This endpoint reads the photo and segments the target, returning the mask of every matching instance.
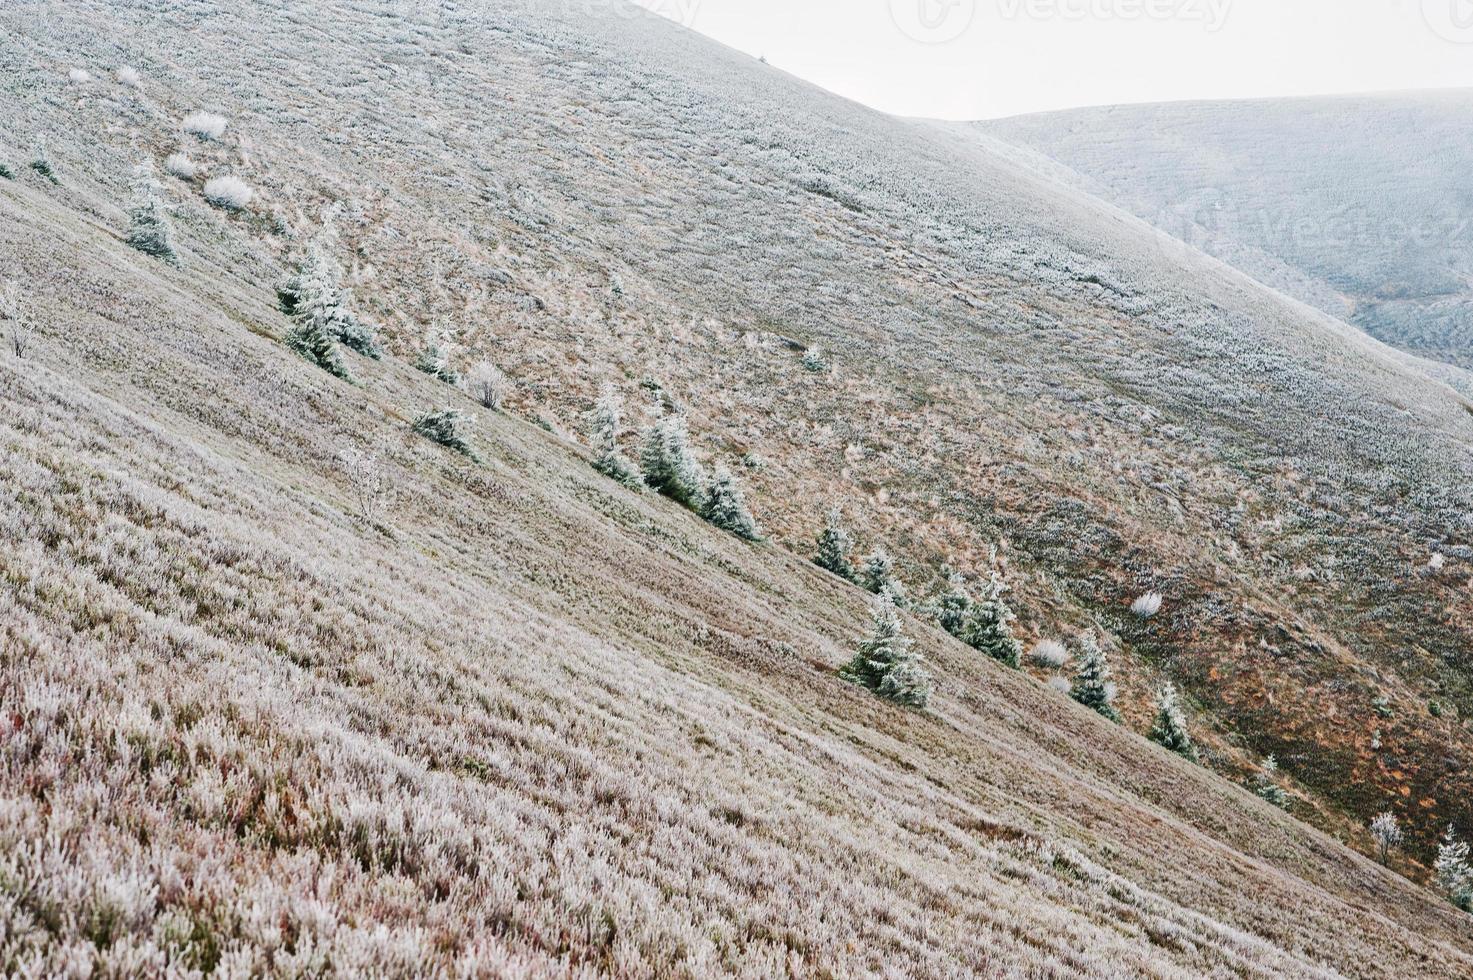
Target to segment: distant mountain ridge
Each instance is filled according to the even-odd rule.
[[[1037,151],[1078,175],[1078,185],[1216,257],[1401,349],[1466,368],[1473,367],[1473,126],[1473,89],[1357,96],[1115,106],[1047,113],[973,124],[977,130]]]

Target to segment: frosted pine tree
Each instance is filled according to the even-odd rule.
[[[641,452],[641,465],[646,483],[658,492],[694,510],[703,511],[707,491],[705,471],[691,452],[686,419],[681,415],[673,414],[663,418],[646,431]]]
[[[760,541],[762,537],[759,527],[748,509],[742,490],[733,474],[724,466],[718,466],[706,497],[703,512],[705,519],[713,525],[748,541]]]
[[[841,525],[842,515],[836,506],[828,511],[824,528],[817,537],[818,552],[814,559],[815,564],[850,582],[857,582],[858,574],[849,557],[853,544],[852,535]]]
[[[911,641],[903,635],[902,625],[894,595],[887,590],[881,593],[875,604],[870,632],[861,642],[855,657],[841,671],[841,675],[883,697],[909,707],[924,708],[928,704],[931,691],[930,679],[912,650]]]
[[[958,572],[947,570],[947,588],[933,601],[932,612],[938,625],[949,634],[958,638],[964,638],[966,628],[972,611],[973,601],[966,587],[963,577]]]
[[[342,271],[328,252],[332,240],[330,230],[324,230],[320,239],[309,245],[290,276],[277,286],[278,305],[282,312],[299,321],[310,315],[317,317],[319,327],[336,341],[365,356],[378,360],[383,354],[372,329],[351,311],[351,296],[341,285]]]
[[[348,380],[349,375],[337,348],[337,339],[331,331],[326,313],[322,307],[314,303],[301,311],[285,338],[288,347],[305,359],[337,377]]]
[[[159,185],[150,166],[146,164],[138,167],[135,172],[134,195],[129,211],[129,226],[126,241],[130,246],[146,254],[159,258],[172,265],[178,265],[177,255],[172,242],[172,230],[165,207],[159,195]]]
[[[593,467],[601,473],[632,489],[644,489],[644,481],[636,464],[623,453],[619,443],[621,431],[623,406],[616,389],[611,384],[604,387],[593,411],[590,415],[591,435],[594,452]]]
[[[1005,587],[995,572],[991,577],[985,597],[974,605],[965,628],[965,641],[975,648],[1007,666],[1015,668],[1020,667],[1022,650],[1021,645],[1012,632],[1011,623],[1017,618],[1003,598]]]
[[[1110,671],[1106,655],[1093,635],[1087,632],[1080,637],[1081,653],[1071,692],[1073,699],[1116,723],[1122,720],[1113,705],[1115,689],[1110,679]]]
[[[861,583],[867,590],[877,595],[889,592],[897,604],[904,604],[904,588],[894,576],[894,561],[885,548],[879,547],[864,559]]]
[[[1149,736],[1153,741],[1193,762],[1198,761],[1198,753],[1187,729],[1185,719],[1179,703],[1178,693],[1173,684],[1167,683],[1156,694],[1157,717]]]
[[[1280,809],[1288,809],[1289,799],[1284,790],[1277,784],[1276,780],[1279,768],[1275,756],[1271,754],[1263,760],[1261,770],[1257,777],[1255,791],[1256,795]]]
[[[1473,868],[1469,864],[1469,845],[1458,838],[1454,827],[1450,823],[1440,843],[1434,866],[1436,880],[1439,887],[1454,905],[1466,911],[1473,911]]]

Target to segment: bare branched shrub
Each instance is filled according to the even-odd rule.
[[[1376,844],[1379,859],[1383,864],[1387,861],[1390,850],[1400,845],[1403,839],[1403,832],[1395,815],[1388,811],[1376,816],[1369,825],[1369,830]]]
[[[503,372],[493,364],[483,361],[473,366],[466,379],[467,389],[472,398],[484,407],[493,411],[501,411],[507,387],[507,381]]]
[[[248,205],[253,196],[253,191],[245,182],[233,176],[221,176],[210,179],[205,185],[203,194],[209,203],[228,210],[240,210]]]
[[[181,124],[184,131],[204,140],[219,140],[223,135],[227,126],[227,121],[222,115],[200,111],[196,111],[186,116]]]
[[[193,179],[197,172],[197,165],[185,154],[181,152],[169,155],[165,160],[164,168],[168,173],[181,179],[188,180]]]
[[[19,283],[12,280],[0,287],[0,317],[6,321],[6,328],[13,352],[18,358],[24,358],[27,354],[33,334],[34,326],[29,304]]]
[[[378,523],[383,513],[392,502],[393,487],[377,455],[355,448],[342,450],[338,455],[339,465],[351,488],[360,516],[370,524]]]

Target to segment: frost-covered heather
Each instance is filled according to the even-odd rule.
[[[164,160],[164,170],[174,176],[186,180],[193,179],[198,170],[197,165],[185,153],[172,153]]]
[[[227,127],[227,120],[222,115],[201,111],[189,113],[182,121],[181,126],[184,132],[194,135],[204,140],[217,140],[222,137]]]
[[[4,132],[50,135],[67,193],[0,194],[0,250],[43,313],[30,359],[1,358],[0,679],[25,733],[5,742],[4,854],[51,903],[20,908],[1,932],[44,974],[96,952],[96,925],[121,922],[102,968],[146,974],[162,955],[286,973],[325,955],[344,972],[570,973],[1128,976],[1467,975],[1468,935],[1451,907],[1236,789],[907,619],[941,691],[926,716],[902,712],[833,678],[866,620],[857,592],[806,561],[824,511],[841,505],[861,556],[884,542],[918,589],[941,563],[978,570],[1001,540],[1027,635],[1073,635],[1098,615],[1173,651],[1149,670],[1113,644],[1126,724],[1143,733],[1159,669],[1180,668],[1221,760],[1283,750],[1296,810],[1370,849],[1370,835],[1333,817],[1398,808],[1412,849],[1467,804],[1473,753],[1449,718],[1399,711],[1394,749],[1418,765],[1347,768],[1370,744],[1365,691],[1308,680],[1302,666],[1333,661],[1411,706],[1427,702],[1404,652],[1467,650],[1469,412],[1422,370],[1194,255],[1145,249],[1141,229],[1038,181],[1007,157],[826,98],[653,19],[596,18],[555,3],[334,4],[335,30],[310,34],[266,0],[194,0],[178,23],[139,3],[0,3],[0,49],[23,94],[0,102]],[[653,495],[636,498],[575,458],[571,447],[386,358],[350,388],[284,351],[270,293],[293,244],[266,221],[204,222],[201,259],[163,287],[146,262],[79,215],[114,210],[140,146],[117,127],[115,100],[67,98],[56,65],[121,57],[103,38],[148,38],[138,63],[168,51],[238,113],[274,208],[288,217],[344,200],[345,282],[403,357],[434,322],[514,376],[528,415],[567,430],[609,381],[626,393],[628,433],[679,410],[713,454],[769,460],[743,477],[774,547],[748,550]],[[409,432],[413,408],[448,398],[475,414],[480,468]],[[152,108],[200,98],[157,78],[127,128],[157,156],[177,145],[177,114]],[[403,490],[367,521],[339,453],[356,444]],[[1172,614],[1146,628],[1123,613],[1146,573],[1172,596]],[[211,171],[248,166],[225,142],[194,147]],[[830,374],[804,372],[800,347],[822,346]],[[1433,541],[1449,555],[1442,574],[1419,574]]]
[[[205,199],[215,206],[231,210],[239,210],[245,208],[250,202],[254,195],[252,188],[241,179],[233,176],[224,175],[212,178],[205,183],[203,193]]]

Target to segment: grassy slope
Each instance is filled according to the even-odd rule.
[[[284,356],[267,303],[284,243],[270,233],[273,211],[298,227],[323,199],[348,201],[344,235],[356,285],[403,355],[429,322],[452,323],[468,353],[489,352],[519,379],[518,409],[571,421],[601,380],[660,379],[722,456],[764,455],[756,502],[780,542],[802,549],[832,498],[904,552],[914,582],[944,558],[972,568],[1001,537],[1030,638],[1099,622],[1121,634],[1129,720],[1143,729],[1146,691],[1164,671],[1192,688],[1213,763],[1232,771],[1248,749],[1281,751],[1292,774],[1358,820],[1389,802],[1427,831],[1465,805],[1467,733],[1421,712],[1428,688],[1463,678],[1457,600],[1467,572],[1456,515],[1470,429],[1464,404],[1411,363],[1187,254],[1119,218],[959,141],[862,111],[657,24],[532,19],[515,7],[439,18],[377,18],[377,4],[339,5],[334,32],[304,14],[255,18],[238,6],[190,3],[132,35],[141,8],[80,2],[42,27],[37,3],[11,6],[9,133],[48,132],[64,185],[2,184],[14,248],[0,272],[42,281],[44,378],[6,387],[18,407],[16,470],[39,482],[59,467],[58,512],[19,489],[10,533],[27,544],[7,600],[38,605],[25,623],[59,676],[39,701],[87,697],[95,668],[134,740],[60,709],[56,746],[123,744],[94,758],[139,805],[110,808],[144,847],[172,856],[200,824],[238,840],[240,872],[177,877],[139,865],[209,933],[269,942],[269,913],[241,922],[229,895],[262,874],[296,882],[324,852],[411,877],[387,889],[367,871],[320,900],[348,911],[338,962],[373,909],[394,923],[437,915],[424,943],[471,939],[536,955],[624,956],[697,947],[762,973],[780,949],[835,963],[898,946],[919,971],[941,972],[938,949],[1101,948],[1110,964],[1105,933],[1062,940],[1050,910],[1118,895],[1050,858],[1043,878],[994,870],[986,850],[1065,840],[1148,890],[1305,951],[1335,939],[1341,971],[1461,967],[1439,950],[1404,949],[1404,926],[1442,943],[1456,922],[1320,837],[1132,742],[1099,750],[1097,726],[1020,678],[999,678],[957,649],[933,648],[948,682],[937,720],[914,722],[835,684],[828,675],[864,624],[862,606],[795,560],[745,549],[651,503],[628,501],[531,429],[486,419],[480,479],[402,432],[408,415],[451,394],[397,368],[354,363],[365,387],[346,390]],[[101,247],[132,160],[174,149],[173,121],[202,103],[233,118],[225,144],[192,149],[210,168],[240,171],[264,192],[251,214],[227,221],[198,204],[196,187],[170,184],[187,253],[183,275]],[[389,454],[403,488],[389,541],[355,526],[333,453],[356,440]],[[598,813],[599,858],[521,881],[467,884],[490,853],[506,868],[584,846],[553,828],[560,812]],[[1204,831],[1367,910],[1355,913],[1173,827],[1163,845],[1130,798],[1183,812]],[[932,886],[903,894],[950,924],[940,940],[868,908],[897,902],[895,865],[869,866],[866,828]],[[140,62],[147,88],[65,87],[65,66]],[[97,872],[46,900],[69,935],[98,907]],[[663,908],[720,851],[715,934],[700,903]],[[778,332],[825,344],[836,372],[812,377],[779,344]],[[1118,611],[1149,586],[1168,591],[1168,614],[1143,626]],[[977,920],[1015,906],[1042,923],[1004,940]],[[768,827],[762,869],[722,849]],[[44,445],[71,424],[103,427],[50,460]],[[608,861],[625,888],[611,910],[591,881]],[[622,851],[631,827],[684,853]],[[789,908],[770,896],[771,880],[819,890]],[[1207,968],[1153,926],[1154,942],[1194,973]],[[214,710],[261,680],[266,706]],[[517,914],[460,927],[491,896]],[[1432,544],[1451,559],[1439,576],[1415,571]],[[1365,916],[1366,950],[1329,923]],[[398,793],[383,819],[366,803],[386,781]],[[80,536],[89,511],[130,524]],[[1397,706],[1393,725],[1368,710],[1381,691]],[[875,804],[911,794],[921,815]],[[1285,921],[1279,909],[1304,906],[1311,923]],[[416,806],[419,830],[388,828]],[[1016,905],[967,891],[977,879]]]
[[[37,188],[5,186],[0,202],[0,244],[46,314],[32,359],[0,359],[5,400],[0,688],[11,720],[2,763],[6,960],[42,973],[95,960],[121,974],[211,964],[241,970],[422,970],[452,962],[515,973],[566,968],[636,972],[868,972],[1087,975],[1460,975],[1473,965],[1459,917],[1420,890],[1225,783],[918,626],[917,633],[944,682],[936,711],[923,717],[886,706],[832,676],[865,621],[864,597],[775,548],[742,546],[660,500],[630,495],[597,477],[568,445],[514,417],[478,415],[479,468],[405,433],[404,415],[447,394],[403,363],[352,361],[363,387],[346,386],[296,360],[263,334],[281,328],[259,284],[233,273],[230,251],[176,273],[125,249],[111,230]],[[399,493],[383,532],[360,521],[332,457],[351,444],[384,451]]]
[[[1473,102],[1473,91],[1374,96],[1114,107],[1040,115],[978,124],[984,132],[1035,149],[1076,172],[1076,179],[1105,198],[1265,281],[1354,324],[1395,346],[1467,368],[1472,366],[1473,315],[1468,216],[1473,194],[1467,175],[1473,149],[1464,121]]]

